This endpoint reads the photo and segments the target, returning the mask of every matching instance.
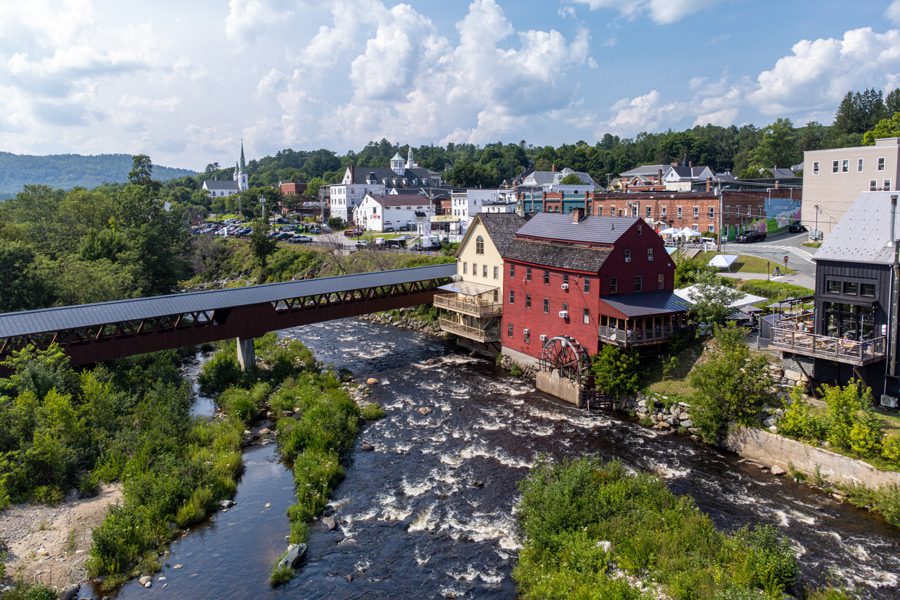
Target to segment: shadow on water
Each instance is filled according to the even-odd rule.
[[[275,460],[272,447],[252,449],[245,454],[246,472],[238,488],[238,505],[174,544],[169,564],[184,563],[183,570],[164,569],[166,587],[157,581],[149,591],[132,582],[121,591],[120,598],[163,596],[182,598],[318,598],[515,597],[515,585],[510,576],[520,542],[515,527],[516,485],[539,455],[572,457],[590,454],[619,459],[632,468],[653,470],[665,478],[673,491],[691,495],[720,528],[731,531],[745,524],[773,523],[789,536],[799,553],[805,581],[823,583],[829,571],[857,584],[868,598],[894,598],[900,570],[900,534],[882,520],[788,481],[772,477],[732,457],[674,436],[666,436],[605,415],[589,414],[534,392],[532,386],[497,371],[491,363],[458,353],[451,346],[413,333],[351,319],[289,330],[282,335],[301,338],[323,362],[350,369],[359,380],[372,376],[380,379],[371,396],[386,408],[387,417],[365,428],[359,439],[375,448],[372,452],[356,451],[331,504],[340,523],[333,532],[316,523],[311,527],[309,559],[292,582],[275,591],[265,583],[288,529],[284,511],[293,499],[290,473]]]

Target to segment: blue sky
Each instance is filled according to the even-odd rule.
[[[342,153],[379,138],[410,144],[505,141],[553,144],[583,140],[592,143],[607,132],[630,137],[641,131],[681,129],[697,124],[766,124],[779,117],[828,123],[845,91],[874,87],[887,91],[900,85],[900,0],[556,0],[393,1],[389,0],[167,0],[124,2],[117,0],[31,0],[6,6],[0,26],[0,150],[21,153],[147,153],[157,163],[201,169],[209,162],[232,163],[242,137],[249,157],[259,157],[285,147],[304,149],[326,147]]]

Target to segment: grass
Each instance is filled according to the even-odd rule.
[[[755,256],[745,255],[739,255],[736,261],[732,266],[729,272],[746,273],[772,273],[777,266],[782,274],[788,275],[797,274],[796,270],[789,267],[785,267],[782,263],[772,261]],[[701,252],[696,258],[706,263],[715,256],[723,253],[711,252]]]
[[[670,368],[666,369],[667,356],[663,356],[660,360],[653,360],[648,367],[646,373],[647,391],[667,396],[674,396],[689,398],[697,392],[689,381],[689,374],[702,354],[703,348],[702,343],[696,342],[687,346],[673,355],[674,359]]]
[[[805,242],[801,244],[803,245],[801,246],[812,248],[820,248],[822,244],[822,242]]]
[[[814,290],[802,286],[775,281],[757,280],[745,280],[740,285],[740,290],[746,293],[762,296],[774,301],[780,301],[790,298],[797,298],[810,296],[814,295]]]
[[[378,420],[384,417],[386,414],[382,407],[377,402],[370,402],[361,408],[361,417],[367,421],[371,421]]]
[[[384,233],[371,231],[373,232],[365,232],[358,238],[355,236],[349,239],[358,240],[356,239],[366,240],[372,242],[377,238],[388,239],[394,239],[406,235],[415,236],[415,232],[397,232],[393,233],[389,232]]]
[[[241,215],[237,213],[227,213],[220,215],[208,215],[205,220],[205,221],[213,223],[220,223],[232,219],[242,219]]]

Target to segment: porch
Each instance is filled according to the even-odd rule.
[[[600,322],[598,331],[600,340],[624,348],[655,345],[667,342],[684,326],[684,317],[690,305],[670,291],[656,291],[600,298]]]
[[[441,330],[463,338],[484,344],[500,341],[499,319],[502,313],[502,303],[499,297],[499,287],[472,282],[459,281],[439,287],[440,292],[433,297],[433,305],[441,311],[439,322]]]

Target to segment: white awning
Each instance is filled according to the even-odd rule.
[[[740,309],[766,300],[766,298],[750,294],[742,294],[742,296],[730,304],[730,307],[736,309]],[[697,293],[697,285],[693,285],[688,287],[674,290],[674,294],[692,304],[696,301],[694,298]]]
[[[738,255],[715,255],[708,263],[709,266],[717,268],[723,268],[730,269],[733,263],[738,259]]]
[[[499,289],[500,287],[483,284],[463,281],[459,281],[444,285],[437,288],[440,290],[456,293],[468,296],[475,296],[494,291]]]

